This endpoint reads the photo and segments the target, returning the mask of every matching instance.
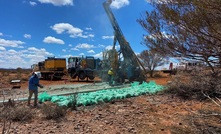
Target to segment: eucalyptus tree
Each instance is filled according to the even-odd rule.
[[[155,49],[159,52],[168,56],[183,57],[187,59],[192,59],[202,61],[206,63],[214,73],[215,71],[214,66],[215,64],[221,67],[221,4],[221,0],[169,0],[165,1],[165,0],[160,1],[156,0],[151,2],[154,8],[151,12],[146,12],[137,20],[147,33],[144,39],[145,44],[151,49]]]
[[[158,53],[157,51],[153,50],[143,50],[138,56],[140,60],[145,67],[145,69],[146,67],[150,75],[150,77],[153,77],[153,74],[156,68],[156,67],[161,66],[165,63],[164,56]]]

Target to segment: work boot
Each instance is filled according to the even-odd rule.
[[[40,107],[37,105],[32,106],[35,108],[36,108]]]
[[[26,106],[30,107],[31,106],[30,103],[26,103],[28,104]]]

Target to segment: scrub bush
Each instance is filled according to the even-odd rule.
[[[202,72],[192,72],[191,74],[187,75],[178,75],[174,76],[174,77],[171,84],[169,85],[167,90],[166,91],[174,94],[184,99],[195,99],[202,100],[208,98],[203,94],[205,94],[211,97],[221,97],[221,74],[220,72],[214,73],[204,72],[200,71]]]
[[[26,121],[32,119],[33,115],[30,111],[30,108],[23,106],[18,106],[14,107],[10,107],[2,109],[1,113],[0,114],[1,119],[5,120],[18,121]]]
[[[66,108],[59,106],[58,106],[55,104],[50,105],[46,104],[43,104],[42,108],[41,106],[41,111],[44,117],[49,120],[51,119],[55,120],[60,119],[60,118],[65,116],[66,112]]]

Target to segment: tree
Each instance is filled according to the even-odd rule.
[[[150,75],[150,77],[153,77],[153,72],[155,71],[156,67],[163,65],[165,63],[164,61],[164,57],[158,53],[156,52],[158,51],[152,50],[143,50],[138,56],[144,66],[148,68]]]
[[[214,73],[215,71],[213,64],[215,64],[221,67],[221,10],[221,4],[220,0],[205,0],[201,1],[197,0],[172,0],[162,3],[152,2],[155,9],[150,12],[146,12],[141,18],[137,20],[147,33],[144,40],[149,48],[152,48],[163,54],[170,56],[181,57],[188,59],[192,59],[202,61],[206,63]]]
[[[22,68],[21,67],[17,67],[19,68],[16,68],[16,71],[20,73],[22,72]]]

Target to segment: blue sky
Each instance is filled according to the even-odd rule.
[[[63,58],[67,58],[70,56],[94,56],[97,58],[102,58],[102,50],[111,48],[113,41],[113,30],[110,22],[103,8],[102,3],[106,0],[27,0],[0,0],[0,14],[1,18],[0,23],[0,68],[18,68],[16,67],[29,68],[33,64],[52,56]],[[142,13],[151,10],[151,5],[145,0],[114,0],[111,5],[111,8],[125,37],[130,44],[135,53],[139,53],[143,50],[148,48],[140,44],[145,33],[141,26],[136,21],[136,19],[140,18]]]

